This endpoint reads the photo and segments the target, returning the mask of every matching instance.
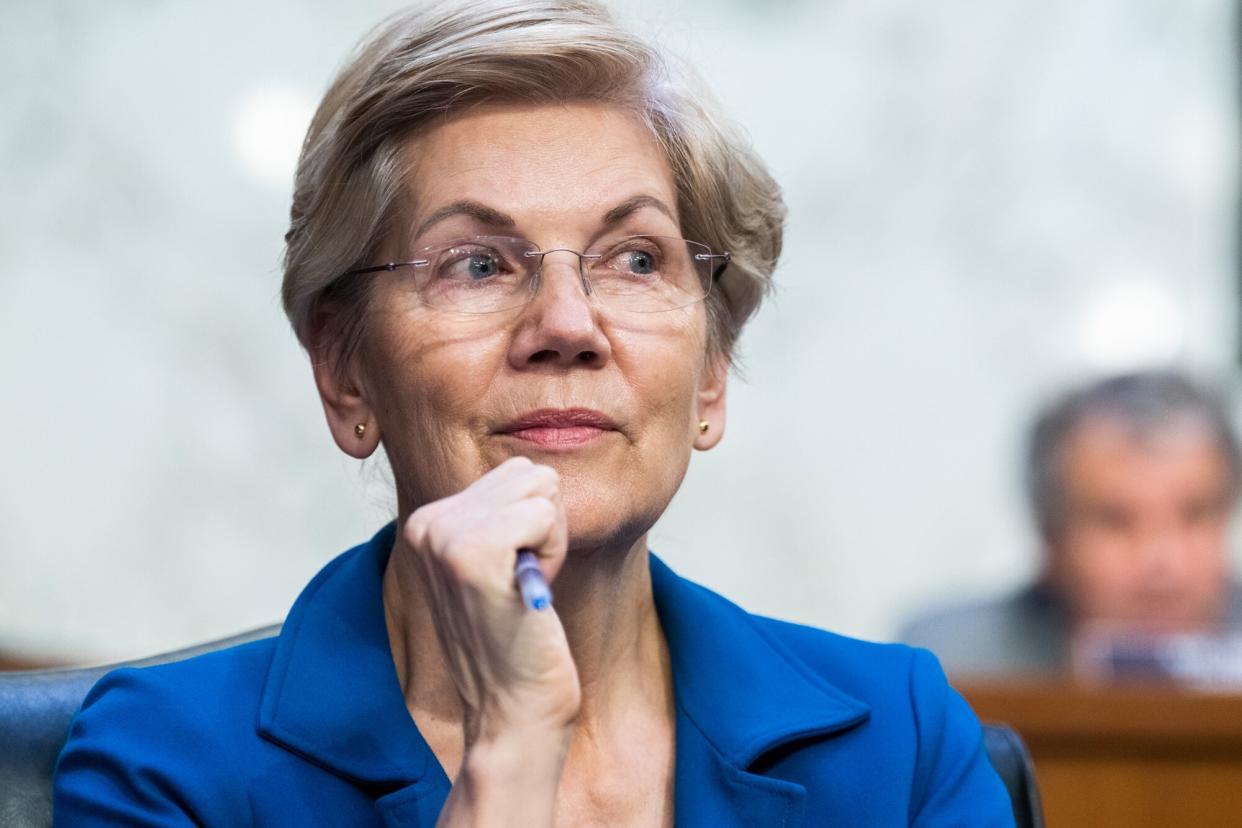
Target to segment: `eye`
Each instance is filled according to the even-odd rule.
[[[1130,531],[1133,520],[1129,511],[1122,507],[1108,504],[1100,504],[1087,511],[1084,516],[1088,524],[1099,530],[1117,534]]]
[[[497,274],[500,269],[498,260],[495,256],[482,254],[475,254],[463,260],[466,273],[470,279],[484,279]]]
[[[1223,501],[1219,499],[1202,499],[1191,501],[1183,507],[1183,522],[1190,526],[1205,526],[1215,522],[1223,515],[1228,513],[1227,500]]]
[[[445,251],[437,268],[436,278],[454,281],[470,281],[475,282],[489,280],[504,274],[510,269],[504,257],[497,251],[489,248],[475,247],[460,247]]]
[[[657,268],[656,258],[648,252],[644,251],[631,251],[623,255],[629,270],[635,273],[647,275],[655,272]]]
[[[663,257],[659,248],[650,240],[636,238],[623,243],[608,256],[607,267],[624,275],[637,276],[650,276],[659,274],[663,264]]]

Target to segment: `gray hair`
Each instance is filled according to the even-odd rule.
[[[1229,469],[1232,491],[1236,497],[1242,477],[1242,460],[1237,439],[1223,403],[1216,395],[1177,372],[1161,370],[1131,373],[1112,377],[1073,391],[1056,401],[1039,415],[1030,433],[1026,455],[1026,488],[1033,514],[1044,539],[1052,538],[1063,524],[1066,497],[1062,469],[1064,447],[1076,429],[1088,419],[1106,418],[1130,427],[1139,438],[1174,429],[1190,427],[1206,428],[1217,443],[1220,454]]]
[[[371,279],[340,279],[347,270],[369,265],[406,210],[404,144],[454,112],[493,102],[557,103],[582,100],[623,106],[636,114],[651,131],[667,158],[676,184],[683,235],[733,255],[730,264],[708,298],[709,352],[732,360],[735,338],[766,295],[781,247],[785,210],[780,190],[748,142],[723,116],[717,102],[688,67],[674,64],[648,41],[617,25],[603,4],[590,0],[451,0],[410,9],[392,16],[363,41],[329,87],[309,127],[297,167],[284,264],[282,302],[298,338],[308,350],[327,347],[340,365],[363,337]]]

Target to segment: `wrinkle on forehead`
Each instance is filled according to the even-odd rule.
[[[525,228],[543,233],[551,229],[559,245],[563,234],[582,236],[606,220],[608,212],[635,196],[647,196],[666,204],[670,214],[662,220],[668,232],[680,234],[675,183],[668,162],[650,130],[628,111],[609,105],[578,103],[557,105],[495,105],[474,109],[448,119],[445,123],[410,140],[407,150],[409,193],[406,227],[412,227],[454,201],[470,200],[509,215]]]

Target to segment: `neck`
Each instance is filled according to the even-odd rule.
[[[587,550],[571,550],[553,586],[555,609],[565,629],[581,683],[582,697],[573,740],[611,741],[609,734],[621,726],[621,718],[638,706],[671,717],[673,708],[671,668],[653,597],[645,535],[627,546]],[[394,662],[408,708],[420,725],[461,728],[464,712],[434,630],[426,583],[399,531],[383,584],[385,612]]]

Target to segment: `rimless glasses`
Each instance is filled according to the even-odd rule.
[[[554,253],[569,253],[578,257],[581,283],[585,294],[609,309],[646,313],[675,310],[703,301],[730,261],[729,252],[714,252],[704,244],[673,237],[655,236],[631,236],[582,252],[561,248],[543,251],[527,239],[498,236],[477,236],[419,250],[411,260],[350,270],[344,276],[410,269],[420,301],[431,308],[469,314],[484,314],[516,309],[526,304],[537,293],[542,274],[544,257]]]

